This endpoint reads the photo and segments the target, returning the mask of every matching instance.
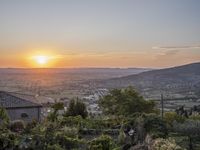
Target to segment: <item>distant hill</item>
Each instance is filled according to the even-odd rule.
[[[133,86],[141,92],[147,97],[158,97],[161,92],[163,93],[164,92],[169,94],[170,95],[183,96],[194,95],[198,93],[200,88],[200,63],[192,63],[194,64],[190,64],[171,68],[156,70],[148,71],[140,73],[135,75],[131,75],[123,77],[110,79],[102,82],[106,87],[111,88],[131,86]]]
[[[104,80],[112,78],[121,77],[139,73],[146,71],[153,70],[146,68],[0,68],[0,91],[4,91],[17,92],[19,93],[35,95],[39,93],[41,95],[51,97],[74,97],[81,96],[86,94],[91,93],[91,91],[96,89],[91,85],[97,80]]]

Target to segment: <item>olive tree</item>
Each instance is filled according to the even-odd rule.
[[[106,95],[102,98],[100,99],[99,104],[105,114],[118,115],[124,115],[126,116],[131,115],[137,112],[142,113],[149,113],[156,112],[155,105],[156,104],[152,101],[148,101],[143,98],[138,92],[131,87],[127,87],[129,88],[121,89],[114,89],[112,90]]]

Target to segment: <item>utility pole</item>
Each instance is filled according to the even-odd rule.
[[[163,120],[164,112],[164,101],[163,94],[161,94],[161,116]]]

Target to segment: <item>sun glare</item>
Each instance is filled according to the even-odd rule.
[[[46,51],[39,52],[35,51],[37,52],[33,52],[27,55],[29,66],[35,68],[49,68],[54,67],[56,66],[58,62],[62,57],[61,55],[58,55],[52,52]]]
[[[39,56],[34,56],[33,59],[37,65],[38,64],[39,66],[43,66],[42,67],[47,65],[49,61],[50,58],[48,56],[42,55],[37,55]]]
[[[48,60],[48,57],[46,56],[36,56],[35,59],[37,63],[42,65],[47,64]]]

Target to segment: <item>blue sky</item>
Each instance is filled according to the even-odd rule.
[[[25,60],[28,55],[32,55],[36,52],[49,53],[53,55],[60,56],[57,65],[59,67],[152,67],[158,67],[158,68],[178,65],[200,61],[200,0],[107,0],[17,0],[0,0],[0,61],[1,67],[29,67]]]

